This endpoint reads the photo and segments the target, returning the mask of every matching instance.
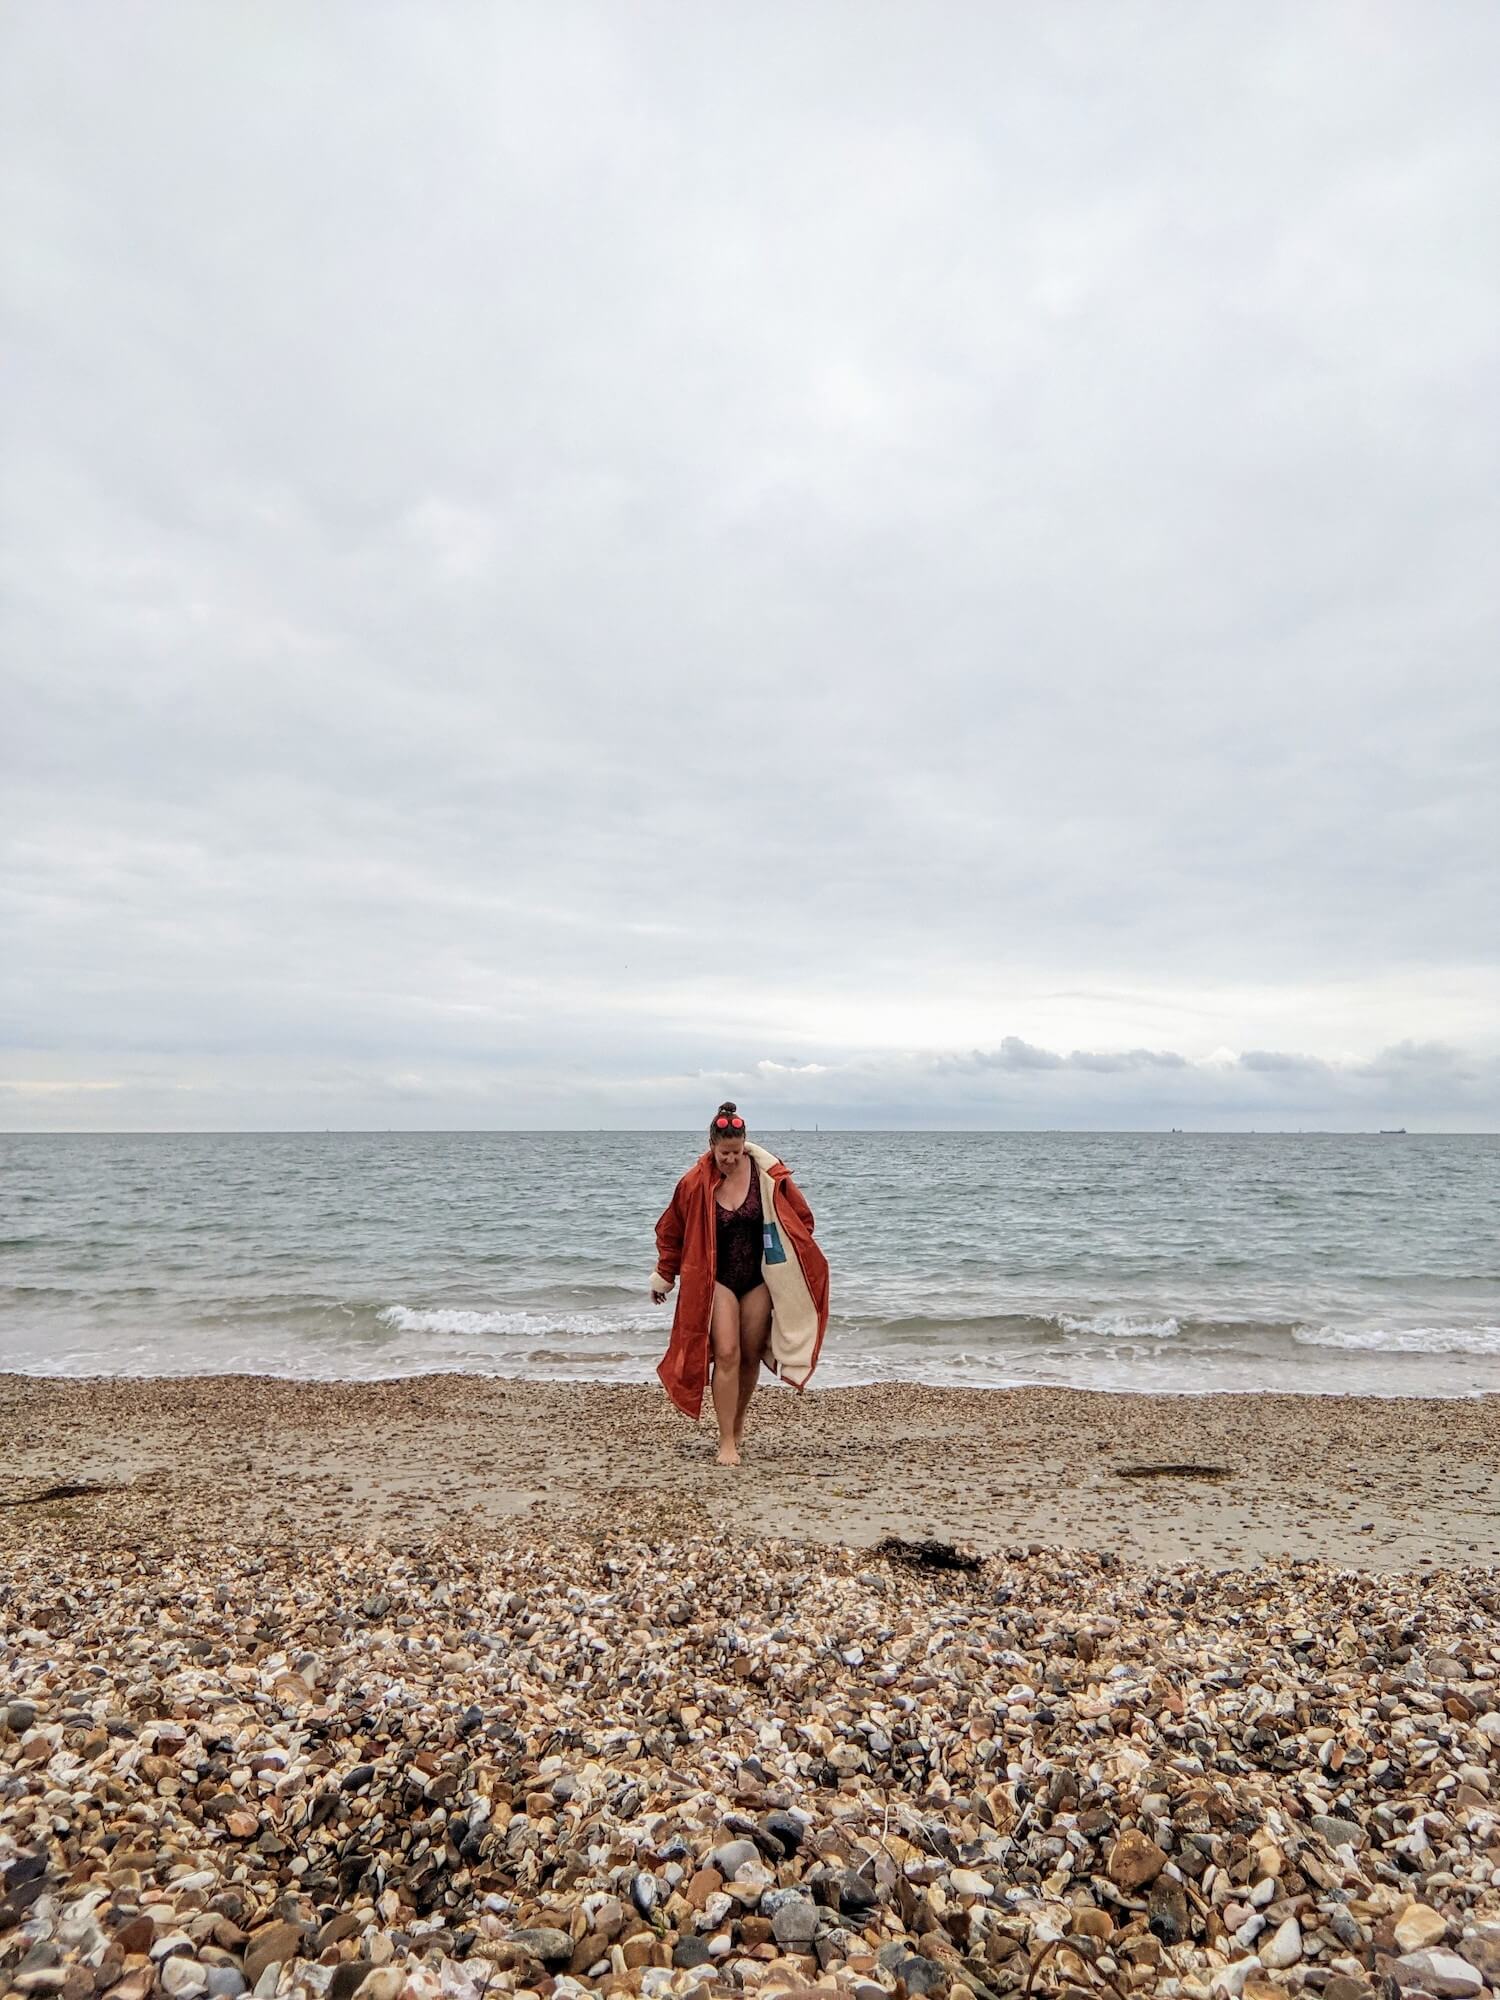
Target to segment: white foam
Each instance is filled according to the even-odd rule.
[[[1096,1335],[1114,1339],[1171,1339],[1181,1331],[1176,1317],[1167,1316],[1160,1319],[1138,1319],[1124,1313],[1104,1313],[1090,1318],[1078,1318],[1068,1315],[1058,1315],[1056,1322],[1065,1333]]]
[[[1500,1326],[1492,1325],[1465,1328],[1443,1327],[1341,1329],[1332,1326],[1295,1328],[1292,1339],[1300,1345],[1364,1352],[1421,1355],[1466,1354],[1481,1356],[1500,1356]]]
[[[380,1311],[379,1320],[397,1332],[464,1338],[510,1338],[567,1337],[584,1340],[636,1332],[657,1334],[664,1345],[671,1318],[664,1310],[624,1309],[607,1317],[579,1312],[481,1311],[462,1309],[421,1310],[393,1304]]]

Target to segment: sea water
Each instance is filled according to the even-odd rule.
[[[832,1312],[819,1383],[900,1381],[983,1387],[1038,1383],[1126,1391],[1275,1391],[1441,1396],[1500,1391],[1500,1136],[785,1132],[754,1135],[791,1164],[832,1266]],[[71,1376],[256,1372],[302,1378],[376,1378],[438,1370],[595,1381],[647,1381],[664,1347],[671,1309],[649,1301],[654,1221],[703,1144],[693,1133],[0,1135],[0,1370]]]

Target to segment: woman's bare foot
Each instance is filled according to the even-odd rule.
[[[720,1445],[717,1455],[717,1464],[725,1466],[738,1466],[740,1462],[740,1455],[736,1445],[732,1440],[723,1440]]]

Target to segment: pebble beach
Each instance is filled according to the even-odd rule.
[[[1500,1424],[1493,1404],[869,1390],[761,1398],[738,1474],[653,1391],[436,1378],[353,1385],[223,1379],[73,1382],[4,1376],[0,1394],[0,1992],[91,1997],[322,1995],[331,2000],[830,1993],[854,1996],[1163,1995],[1467,1995],[1500,1989]]]

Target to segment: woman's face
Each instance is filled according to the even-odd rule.
[[[722,1175],[728,1176],[740,1161],[744,1150],[744,1140],[738,1136],[731,1138],[716,1138],[712,1145],[712,1153],[716,1166]]]

